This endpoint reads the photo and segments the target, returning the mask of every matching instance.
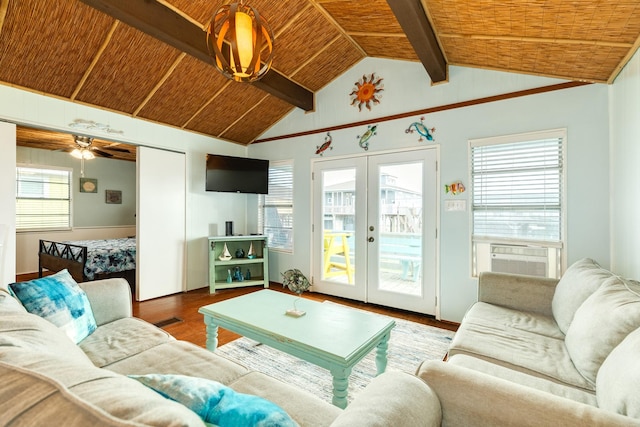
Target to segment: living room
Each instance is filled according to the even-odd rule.
[[[585,256],[593,257],[604,265],[632,278],[639,273],[629,250],[637,245],[630,214],[638,209],[633,186],[618,183],[633,182],[636,150],[632,142],[635,128],[631,112],[639,108],[634,99],[624,96],[631,93],[637,74],[638,55],[635,55],[613,85],[593,84],[433,113],[425,116],[429,125],[435,127],[436,144],[440,152],[440,184],[459,180],[466,183],[468,179],[468,139],[561,128],[567,128],[567,160],[568,164],[566,265]],[[213,226],[220,235],[227,220],[234,220],[237,233],[251,233],[257,230],[257,196],[207,193],[204,189],[204,156],[211,152],[276,160],[293,159],[295,166],[295,217],[294,252],[290,254],[274,252],[271,257],[271,281],[279,282],[279,273],[294,267],[307,272],[311,270],[309,251],[310,209],[310,164],[320,156],[314,154],[324,135],[320,134],[255,144],[247,148],[81,105],[73,104],[4,86],[2,90],[2,118],[7,121],[49,128],[64,128],[75,116],[89,117],[126,130],[126,134],[137,135],[130,141],[139,144],[185,151],[187,158],[188,226],[187,230],[186,289],[197,289],[207,285],[206,240]],[[355,121],[366,117],[349,105],[345,92],[360,75],[373,71],[385,77],[385,96],[373,110],[382,117],[402,112],[558,84],[558,80],[451,66],[449,84],[434,86],[424,85],[425,73],[419,64],[367,58],[317,95],[317,113],[308,116],[294,112],[266,135],[291,133],[306,127],[304,120],[311,120],[315,129],[335,122],[334,115]],[[440,316],[442,320],[459,321],[476,297],[475,279],[471,275],[471,256],[468,212],[446,212],[440,207]],[[416,148],[427,145],[415,136],[404,132],[410,121],[420,118],[382,122],[368,153]],[[355,137],[363,130],[357,127],[334,132],[334,148],[324,156],[359,156],[362,152]],[[11,125],[2,125],[8,129],[2,147],[7,195],[12,194],[13,174],[9,173],[16,150]],[[14,237],[8,232],[4,255],[5,282],[15,275]],[[3,218],[4,224],[13,224],[14,218]],[[441,202],[449,197],[441,191]],[[332,114],[323,114],[327,108]]]
[[[640,58],[635,41],[619,70],[613,70],[609,84],[453,65],[447,66],[447,81],[434,84],[420,62],[366,57],[316,92],[313,112],[294,109],[246,145],[113,111],[7,84],[0,84],[0,190],[4,208],[0,212],[0,277],[4,284],[12,283],[17,275],[33,268],[37,253],[21,251],[16,232],[15,198],[16,164],[22,159],[16,144],[16,126],[31,127],[73,134],[78,120],[107,125],[116,135],[97,128],[90,131],[94,137],[107,137],[122,144],[180,154],[184,160],[184,251],[176,259],[182,279],[176,283],[178,291],[191,291],[209,287],[208,236],[223,236],[226,222],[234,221],[234,233],[247,235],[258,232],[259,203],[257,195],[212,193],[205,190],[205,158],[210,153],[290,162],[293,166],[293,247],[291,251],[269,250],[269,281],[280,284],[283,271],[296,267],[312,278],[318,267],[317,230],[321,228],[318,221],[314,172],[333,161],[348,164],[390,155],[427,152],[437,159],[432,223],[433,251],[429,253],[430,268],[423,267],[433,278],[435,300],[429,314],[446,322],[463,322],[470,308],[479,301],[479,278],[474,274],[475,250],[472,226],[471,146],[481,140],[551,131],[564,133],[566,186],[563,197],[563,243],[559,250],[559,273],[587,257],[622,277],[640,279],[640,264],[635,255],[640,247],[640,233],[636,219],[640,213],[640,190],[633,184],[638,181],[640,123]],[[122,282],[110,282],[115,300],[110,302],[108,292],[87,290],[97,302],[96,316],[105,324],[115,312],[121,317],[122,330],[135,323],[127,311]],[[374,75],[381,79],[376,104],[360,108],[349,99],[356,83]],[[473,383],[515,392],[520,401],[545,409],[548,402],[541,394],[493,383],[493,379],[479,378]],[[407,393],[405,378],[383,376],[380,394]],[[98,233],[112,225],[77,222],[78,232]],[[451,390],[464,382],[457,377],[439,376],[439,367],[431,364],[427,376],[452,379]],[[162,333],[146,331],[164,348],[170,347]],[[364,147],[361,137],[374,125],[376,130]],[[451,193],[447,186],[460,183],[467,191]],[[419,384],[417,388],[439,408],[438,402]],[[522,299],[531,290],[512,288]],[[549,412],[567,413],[566,408],[549,407]],[[424,133],[410,131],[424,123]],[[484,340],[470,339],[471,344],[484,345]],[[147,240],[159,247],[160,237]],[[23,232],[19,238],[36,238]],[[500,347],[487,340],[487,347]],[[478,406],[487,406],[479,397]],[[33,260],[23,263],[25,256]]]

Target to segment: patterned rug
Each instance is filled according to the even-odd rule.
[[[215,352],[237,361],[250,369],[259,371],[306,390],[328,402],[332,401],[332,376],[327,370],[247,338],[243,337],[218,348]],[[413,374],[422,361],[429,359],[442,359],[446,353],[454,332],[396,318],[396,327],[392,330],[389,343],[387,371],[402,371]],[[349,378],[348,402],[351,402],[355,395],[376,376],[375,349],[355,366]]]

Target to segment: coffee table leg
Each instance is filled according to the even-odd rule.
[[[352,368],[347,368],[337,367],[331,369],[331,373],[333,376],[333,397],[332,401],[333,405],[343,409],[346,408],[347,404],[348,386],[349,378]]]
[[[212,322],[211,317],[205,315],[206,333],[207,337],[206,342],[206,348],[211,351],[215,351],[218,345],[218,326]]]
[[[391,334],[387,334],[382,338],[381,342],[377,345],[376,359],[377,375],[379,375],[386,370],[387,362],[387,356],[388,342]]]

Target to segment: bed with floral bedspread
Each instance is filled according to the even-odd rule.
[[[136,238],[118,238],[116,239],[107,239],[60,242],[45,240],[40,240],[39,251],[39,276],[42,277],[43,270],[59,271],[65,268],[69,271],[76,281],[87,281],[107,277],[116,273],[134,271],[136,267]]]

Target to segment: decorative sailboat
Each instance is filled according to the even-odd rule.
[[[247,256],[247,258],[251,259],[255,259],[257,256],[255,251],[253,247],[253,242],[251,242],[250,245]]]
[[[220,259],[218,260],[225,261],[230,260],[232,257],[227,247],[227,245],[225,242],[223,250],[221,254],[218,258]]]

